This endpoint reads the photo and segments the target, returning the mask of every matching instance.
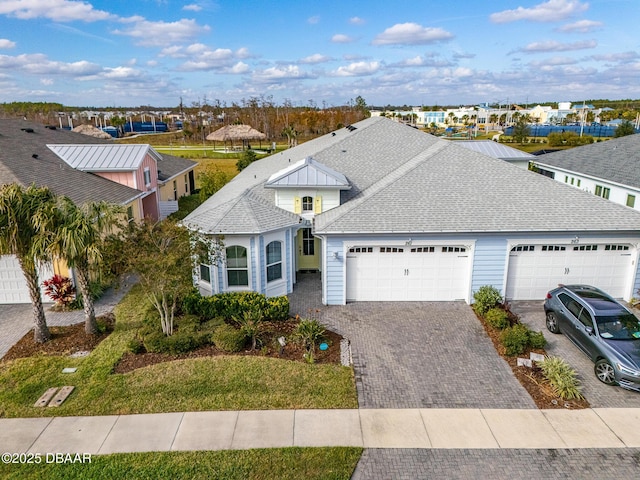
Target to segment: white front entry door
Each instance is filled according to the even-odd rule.
[[[346,289],[347,301],[434,301],[466,299],[469,286],[469,253],[465,247],[453,245],[441,245],[437,246],[399,246],[352,247],[347,254]]]

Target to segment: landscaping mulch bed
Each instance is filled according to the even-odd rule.
[[[125,353],[114,369],[114,373],[126,373],[136,369],[159,363],[181,359],[230,355],[243,356],[256,356],[278,358],[287,360],[305,362],[304,356],[305,350],[303,346],[291,341],[289,338],[299,322],[296,318],[281,322],[265,322],[265,333],[260,336],[262,340],[255,350],[251,350],[249,345],[242,351],[235,353],[224,352],[211,345],[205,346],[185,354],[175,355],[156,353],[140,353],[136,354],[129,352]],[[331,331],[327,330],[324,335],[329,347],[326,351],[316,350],[315,363],[326,364],[340,364],[340,346],[341,336]],[[281,351],[277,338],[282,336],[287,337],[287,343]]]
[[[134,354],[130,352],[125,353],[114,369],[114,373],[124,373],[155,364],[182,359],[228,355],[261,356],[304,362],[304,347],[288,339],[300,321],[294,318],[283,322],[265,322],[265,332],[261,337],[262,341],[255,350],[246,349],[237,353],[225,353],[211,345],[206,346],[181,355],[174,355],[154,353],[144,353]],[[84,323],[61,327],[49,327],[51,334],[51,340],[43,344],[36,343],[33,338],[33,331],[29,332],[10,349],[1,361],[5,361],[42,355],[69,355],[79,352],[90,352],[114,330],[115,318],[110,314],[98,318],[98,322],[105,325],[105,332],[94,336],[84,333]],[[315,362],[323,364],[340,364],[340,346],[341,336],[327,329],[325,337],[329,347],[325,352],[316,349]],[[287,338],[287,344],[281,351],[277,338],[283,336]]]
[[[80,352],[91,351],[112,332],[115,324],[115,318],[111,313],[97,318],[99,325],[103,326],[104,332],[96,335],[89,335],[85,333],[85,326],[84,322],[70,326],[50,326],[51,339],[47,342],[41,344],[34,341],[34,335],[33,330],[29,331],[26,335],[15,344],[0,361],[5,361],[41,355],[69,355]]]
[[[555,395],[539,367],[535,366],[535,361],[533,368],[521,366],[517,366],[517,356],[509,356],[505,354],[505,349],[500,340],[500,331],[490,326],[479,316],[477,316],[485,331],[492,341],[497,352],[509,365],[517,379],[530,395],[538,408],[543,409],[580,409],[589,408],[590,404],[586,399],[578,400],[564,400]],[[531,352],[547,355],[543,349],[535,349],[524,352],[520,357],[528,359]],[[510,312],[511,315],[516,315]]]

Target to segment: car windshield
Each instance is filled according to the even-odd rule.
[[[627,313],[620,313],[620,314],[609,316],[600,316],[596,317],[596,321],[599,334],[603,339],[622,340],[631,340],[640,339],[640,321],[633,314]]]

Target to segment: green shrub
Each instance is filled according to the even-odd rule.
[[[488,310],[484,316],[485,319],[488,324],[497,329],[502,330],[509,326],[509,318],[507,312],[501,308],[494,307]]]
[[[130,340],[127,344],[127,348],[131,353],[136,354],[143,353],[145,349],[143,343],[141,339],[137,337],[135,337]]]
[[[484,316],[488,310],[495,307],[502,302],[502,297],[499,291],[493,286],[486,285],[479,288],[473,295],[474,301],[473,307],[478,315]]]
[[[289,299],[285,296],[268,298],[264,295],[256,292],[229,292],[203,297],[195,290],[183,299],[182,308],[185,313],[197,315],[202,320],[220,317],[230,319],[236,316],[241,316],[246,310],[258,309],[266,320],[286,320],[289,315]]]
[[[563,399],[569,400],[572,399],[583,399],[584,397],[581,392],[580,383],[576,377],[576,372],[562,359],[558,357],[547,357],[542,361],[537,363],[546,379],[548,380],[556,395]]]
[[[529,344],[529,328],[522,324],[518,324],[507,328],[501,332],[500,337],[501,342],[505,348],[505,354],[511,356],[518,355],[524,352]]]
[[[305,360],[309,363],[315,363],[315,349],[317,344],[324,338],[325,332],[325,328],[316,320],[302,319],[298,325],[294,333],[294,338],[305,347],[306,352],[304,355]]]
[[[241,351],[244,347],[246,343],[246,336],[244,332],[235,328],[232,326],[226,324],[217,328],[213,334],[212,337],[213,342],[217,348],[225,352],[233,353]]]
[[[534,349],[541,349],[545,347],[547,342],[542,332],[529,331],[529,346]]]

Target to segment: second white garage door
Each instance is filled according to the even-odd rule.
[[[22,272],[18,259],[12,255],[0,255],[0,304],[22,304],[31,302],[26,280]],[[39,273],[41,281],[52,276],[53,272],[49,264],[40,269]],[[50,301],[50,299],[44,299],[43,295],[43,301]]]
[[[347,301],[436,301],[466,299],[469,287],[470,265],[467,247],[454,245],[441,245],[439,246],[408,246],[404,247],[388,246],[366,246],[350,248],[347,256],[346,289]]]
[[[508,299],[519,300],[544,299],[548,291],[560,284],[589,284],[601,289],[619,299],[625,296],[630,286],[635,250],[628,244],[589,244],[587,245],[520,245],[513,247],[510,253],[506,295]]]

